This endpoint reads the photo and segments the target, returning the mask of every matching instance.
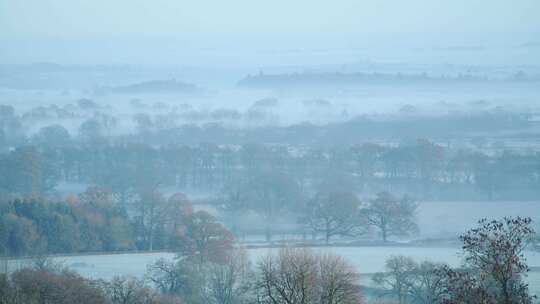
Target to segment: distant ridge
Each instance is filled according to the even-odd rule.
[[[111,87],[97,87],[95,90],[100,93],[132,94],[136,94],[159,93],[182,93],[191,94],[200,93],[202,89],[193,84],[186,83],[173,80],[152,80],[128,85]]]
[[[491,79],[485,76],[480,76],[472,74],[461,74],[454,76],[431,76],[425,73],[413,74],[407,74],[397,73],[393,74],[385,73],[346,73],[337,72],[333,73],[302,73],[280,74],[268,74],[260,73],[256,75],[249,75],[239,81],[238,85],[242,87],[263,88],[290,87],[315,86],[353,86],[365,84],[395,85],[398,84],[441,84],[464,83],[475,83],[495,81],[540,81],[540,75],[530,76],[520,72],[506,79]]]

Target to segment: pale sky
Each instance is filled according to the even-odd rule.
[[[274,33],[289,32],[309,33],[315,32],[403,34],[429,32],[518,32],[536,31],[540,30],[540,1],[536,0],[339,0],[273,0],[269,1],[251,0],[195,0],[191,1],[175,0],[0,0],[0,35],[7,37],[62,37],[66,38],[87,36],[106,37],[141,35],[174,36],[190,33],[243,33],[266,32]]]
[[[78,62],[147,62],[162,61],[179,62],[181,57],[187,64],[197,56],[199,61],[208,62],[200,54],[200,50],[248,51],[254,53],[270,49],[279,49],[364,48],[377,45],[390,51],[419,48],[463,46],[511,47],[527,43],[538,43],[540,39],[540,0],[283,0],[74,0],[0,0],[0,62],[55,61]],[[364,54],[353,54],[352,61],[359,57],[377,60],[404,60],[389,53],[383,58],[378,58],[380,51]],[[312,61],[338,62],[350,59],[326,56]],[[540,58],[530,50],[523,62],[537,63]],[[508,60],[503,52],[493,62],[497,63]],[[446,58],[434,58],[439,61],[453,62]],[[245,54],[237,55],[235,60],[241,60]],[[474,62],[477,58],[464,58]],[[298,60],[292,56],[291,62]]]

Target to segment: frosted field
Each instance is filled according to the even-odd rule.
[[[475,227],[479,219],[483,218],[494,219],[499,219],[505,216],[514,216],[531,217],[536,223],[536,229],[539,230],[538,223],[540,219],[540,202],[536,201],[446,201],[442,202],[420,202],[418,207],[416,216],[418,225],[420,229],[420,233],[418,237],[422,238],[433,237],[453,237],[460,234],[473,227]]]
[[[372,273],[383,271],[385,260],[394,255],[402,255],[409,256],[418,261],[427,260],[447,263],[456,267],[460,262],[459,249],[447,247],[432,248],[384,246],[374,246],[372,247],[326,247],[312,248],[317,252],[330,252],[342,256],[351,262],[358,270],[362,274],[361,283],[365,285],[371,285],[370,277]],[[95,279],[110,279],[116,276],[128,275],[143,278],[147,270],[147,266],[161,258],[174,259],[174,253],[157,252],[155,253],[140,253],[93,255],[56,257],[56,261],[60,262],[84,276]],[[275,252],[279,249],[256,248],[247,250],[251,259],[254,263],[261,257],[269,253]],[[535,294],[540,294],[540,272],[531,272],[528,279],[532,290]],[[540,252],[527,251],[526,257],[530,267],[540,267]],[[23,263],[12,261],[11,268],[15,268]]]
[[[459,265],[460,260],[459,249],[446,247],[440,248],[398,247],[376,246],[378,247],[353,247],[313,248],[317,252],[330,252],[344,257],[356,266],[359,272],[367,274],[376,272],[383,271],[385,260],[394,255],[403,255],[412,257],[418,261],[427,260],[438,262],[444,262],[454,266]],[[55,260],[61,261],[67,266],[87,277],[109,279],[117,275],[130,275],[142,277],[146,271],[146,266],[156,261],[161,258],[170,259],[174,258],[174,253],[157,252],[159,253],[139,253],[58,257]],[[247,250],[252,261],[255,262],[261,257],[269,253],[275,252],[279,249],[256,248]],[[532,267],[540,267],[540,253],[536,252],[528,251],[526,255],[528,263]]]
[[[482,218],[493,219],[500,219],[506,216],[512,216],[531,217],[534,221],[533,227],[540,232],[540,202],[536,201],[422,201],[418,203],[418,208],[416,214],[416,221],[419,228],[419,233],[410,237],[413,240],[435,238],[451,238],[455,239],[459,235],[472,228],[477,226],[477,222]],[[275,219],[273,223],[274,227],[286,227],[290,229],[297,228],[292,218],[281,217]],[[244,216],[242,219],[246,228],[256,227],[260,226],[262,219],[254,216],[252,217]],[[283,233],[277,232],[274,237],[275,240],[283,239],[286,240],[301,240],[302,236],[297,234]],[[239,237],[241,241],[252,243],[261,243],[265,242],[264,235],[249,235],[245,238]],[[218,211],[207,208],[219,217]],[[323,236],[319,234],[319,239]],[[400,241],[409,241],[405,239]]]

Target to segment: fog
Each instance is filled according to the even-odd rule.
[[[0,30],[2,59],[4,63],[54,62],[68,64],[108,64],[217,66],[258,68],[267,66],[345,64],[361,61],[454,64],[480,65],[537,64],[539,59],[537,48],[540,23],[536,15],[540,5],[535,0],[521,0],[510,4],[505,1],[426,1],[418,0],[396,3],[345,0],[329,3],[322,1],[276,1],[259,3],[243,0],[222,2],[206,1],[188,3],[184,1],[164,0],[155,2],[141,1],[96,1],[81,3],[65,0],[35,1],[5,1],[0,2]]]
[[[0,303],[32,303],[154,303],[214,304],[271,303],[349,304],[356,303],[533,303],[540,290],[540,227],[540,2],[534,0],[378,1],[179,1],[169,0],[141,1],[0,0]]]

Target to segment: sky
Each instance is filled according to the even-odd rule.
[[[536,0],[343,0],[324,1],[320,0],[200,0],[194,1],[170,0],[0,0],[0,52],[4,53],[3,61],[46,60],[48,55],[52,61],[63,58],[57,54],[66,50],[66,57],[81,61],[104,59],[106,53],[124,52],[129,48],[145,48],[153,44],[163,49],[170,48],[188,50],[223,48],[229,50],[239,47],[243,49],[296,48],[303,47],[313,49],[332,46],[343,48],[354,46],[364,47],[374,45],[390,48],[397,44],[413,47],[508,45],[516,45],[540,41],[540,1]],[[82,49],[91,49],[94,54],[76,55]],[[138,60],[136,56],[125,60]]]

